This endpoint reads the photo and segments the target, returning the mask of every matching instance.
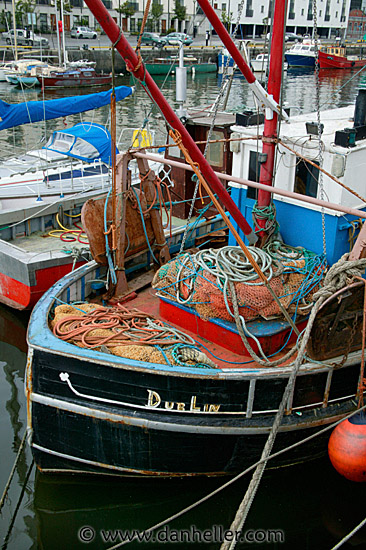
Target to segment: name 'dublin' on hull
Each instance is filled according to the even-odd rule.
[[[152,408],[163,408],[169,410],[185,411],[194,412],[218,412],[220,408],[220,405],[212,404],[205,404],[201,406],[196,406],[196,396],[192,396],[189,404],[182,402],[177,402],[163,401],[160,395],[156,391],[148,390],[148,398],[147,407]]]

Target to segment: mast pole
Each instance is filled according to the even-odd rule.
[[[125,61],[127,69],[140,81],[144,89],[155,102],[162,112],[169,126],[178,131],[181,136],[183,144],[188,150],[193,161],[198,164],[202,173],[213,192],[217,194],[218,198],[229,211],[232,217],[246,236],[250,244],[255,244],[257,237],[230,196],[224,188],[222,184],[186,129],[166,100],[155,82],[147,71],[141,59],[131,47],[122,32],[105,7],[101,0],[85,0],[85,2],[118,51]]]
[[[277,123],[279,114],[287,120],[287,115],[281,111],[279,104],[281,88],[283,57],[283,49],[285,22],[285,16],[287,5],[287,0],[276,0],[272,26],[272,38],[268,85],[268,91],[265,92],[244,60],[227,31],[213,9],[208,0],[198,0],[199,4],[227,49],[249,84],[253,92],[266,112],[263,137],[263,153],[266,159],[261,165],[260,176],[260,183],[272,185],[276,145],[273,138],[277,138]],[[267,207],[271,200],[271,194],[265,191],[259,191],[257,204],[259,208]],[[266,221],[262,219],[258,219],[257,224],[258,228],[264,228]],[[265,234],[262,230],[259,234],[263,238]]]
[[[287,0],[276,0],[272,25],[272,37],[268,84],[268,92],[278,104],[280,100],[283,65],[283,53]],[[277,132],[278,116],[276,112],[270,113],[267,108],[264,126],[262,151],[265,156],[265,162],[261,164],[259,183],[271,186],[273,185],[274,168]],[[269,206],[272,200],[270,192],[259,190],[258,194],[257,205],[259,209],[264,208]],[[258,228],[264,228],[266,224],[266,220],[261,218],[257,220]],[[266,233],[262,230],[259,234],[263,241],[266,237]]]

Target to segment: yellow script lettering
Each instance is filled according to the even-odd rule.
[[[200,407],[196,407],[196,396],[192,396],[190,406],[190,411],[200,411],[201,409]]]
[[[161,402],[161,398],[159,394],[157,392],[149,390],[147,390],[148,392],[148,406],[151,407],[155,407],[155,408],[159,406]]]

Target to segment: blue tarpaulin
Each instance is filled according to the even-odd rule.
[[[8,104],[0,99],[0,130],[24,124],[57,118],[79,113],[94,109],[109,104],[112,90],[102,92],[45,101],[33,101],[16,104]],[[133,88],[125,86],[120,86],[115,88],[116,100],[119,101],[132,94]]]
[[[110,132],[105,127],[99,124],[90,122],[84,122],[77,124],[69,129],[54,131],[47,144],[42,148],[48,150],[58,152],[71,157],[80,159],[88,162],[92,162],[96,159],[100,158],[104,162],[111,165],[111,151],[112,145]],[[116,154],[118,154],[118,150],[116,147]]]

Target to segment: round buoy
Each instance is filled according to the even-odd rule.
[[[366,415],[363,411],[348,419],[343,421],[333,431],[328,444],[328,453],[333,466],[342,475],[351,481],[366,482]]]

